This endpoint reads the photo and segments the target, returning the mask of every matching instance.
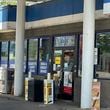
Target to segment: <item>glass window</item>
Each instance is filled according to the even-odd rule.
[[[6,42],[2,42],[1,55],[1,66],[3,67],[7,67],[8,57],[8,41]]]
[[[48,61],[49,59],[50,54],[49,51],[50,53],[49,48],[50,50],[49,43],[49,39],[42,39],[41,37],[40,42],[40,61]]]
[[[9,67],[11,68],[15,68],[15,41],[10,41],[10,47],[9,60]],[[25,42],[24,50],[24,73],[26,68],[26,63],[27,49],[27,41],[25,40],[24,44]]]
[[[24,45],[24,73],[26,71],[26,67],[27,55],[27,40],[25,40]]]
[[[33,73],[36,73],[37,69],[37,59],[38,55],[37,57],[38,53],[38,39],[30,39],[29,42],[29,60],[28,64],[29,70],[30,71]]]
[[[10,49],[9,62],[9,67],[11,68],[15,68],[15,41],[10,41]]]
[[[79,40],[80,38],[79,43],[79,59],[78,62],[79,60],[78,71],[78,76],[81,76],[82,72],[82,49],[83,39],[83,35],[80,35],[80,36]]]
[[[98,33],[96,36],[96,47],[98,50],[97,58],[93,59],[96,61],[94,62],[95,64],[97,60],[96,69],[96,76],[98,76],[100,78],[110,78],[110,33]],[[81,76],[82,70],[82,35],[80,35],[79,50],[79,67],[78,72],[79,76]]]
[[[39,51],[40,67],[39,67],[39,72],[40,74],[47,74],[47,72],[51,71],[50,67],[51,68],[51,47],[50,47],[50,43],[49,42],[50,42],[50,39],[49,38],[40,38],[40,52]],[[50,69],[50,70],[49,69]]]
[[[97,41],[96,45],[99,51],[98,52],[98,56],[99,54],[98,58],[97,73],[97,75],[101,78],[110,78],[110,33],[98,33],[96,38],[97,40]]]
[[[54,43],[55,47],[71,46],[74,46],[75,44],[75,35],[71,35],[73,36],[63,36],[55,37],[55,45]]]

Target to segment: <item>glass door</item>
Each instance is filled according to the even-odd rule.
[[[59,92],[59,96],[61,99],[72,100],[73,98],[73,90],[74,86],[73,88],[74,76],[74,72],[75,56],[75,50],[73,49],[65,49],[63,48],[58,50],[57,48],[54,52],[54,58],[53,71],[60,74],[60,79]]]
[[[64,57],[62,58],[64,58],[63,63],[63,73],[64,71],[63,76],[63,92],[62,92],[64,99],[71,99],[72,101],[73,95],[73,87],[74,89],[73,85],[74,81],[74,76],[73,78],[74,74],[74,69],[75,57],[74,59],[75,52],[74,54],[75,50],[64,50],[63,55],[64,53]]]
[[[58,86],[59,86],[58,97],[65,100],[73,100],[74,88],[74,76],[76,76],[77,66],[76,68],[77,64],[77,37],[76,39],[75,35],[71,35],[73,36],[61,36],[55,37],[54,43],[54,47],[53,68],[54,73],[58,73],[57,74],[59,77],[59,82]]]
[[[51,72],[51,42],[50,38],[46,37],[48,38],[40,38],[39,52],[39,75],[47,75],[48,72],[52,73]]]

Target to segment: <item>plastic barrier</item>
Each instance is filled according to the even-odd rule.
[[[44,104],[53,104],[54,102],[53,88],[53,80],[44,80]]]

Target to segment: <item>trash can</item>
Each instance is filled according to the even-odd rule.
[[[31,78],[26,78],[25,81],[25,100],[29,101],[38,102],[43,102],[44,92],[43,94],[43,89],[44,85],[43,80],[38,80],[33,78],[29,79]]]

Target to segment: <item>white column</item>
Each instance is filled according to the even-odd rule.
[[[94,15],[95,11],[95,0],[84,0],[84,7],[83,22],[83,48],[82,63],[82,75],[81,96],[81,108],[89,108],[91,107],[91,103],[92,93],[91,94],[92,86],[93,76],[94,60],[94,44],[95,28],[95,13]]]
[[[24,63],[24,41],[25,25],[25,0],[17,0],[17,13],[16,28],[16,41],[15,56],[15,70],[14,85],[14,94],[15,96],[19,96],[22,95],[23,91],[23,84],[24,80],[23,82],[24,77],[23,73]]]

